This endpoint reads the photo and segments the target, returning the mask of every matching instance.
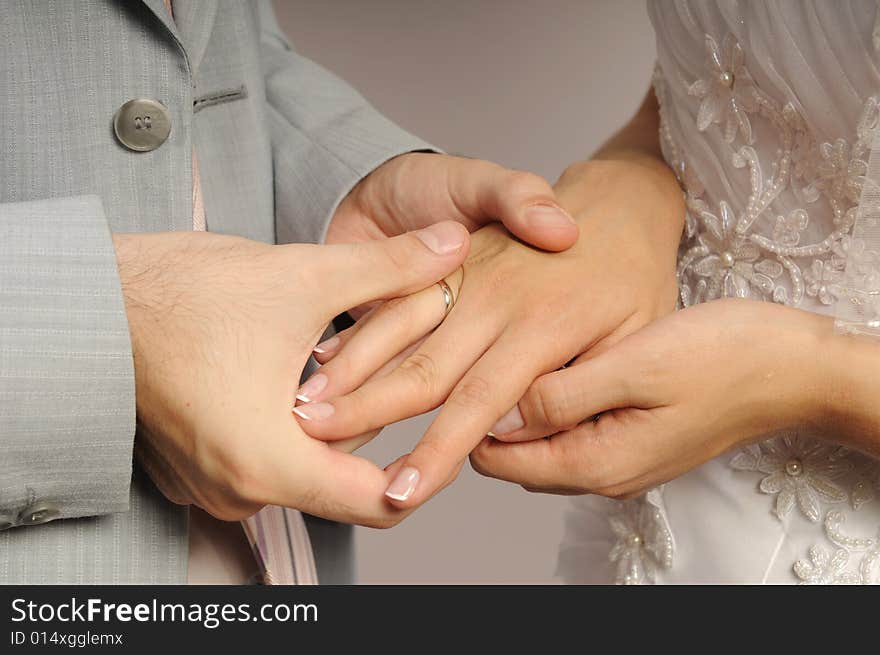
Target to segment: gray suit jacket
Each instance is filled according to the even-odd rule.
[[[209,230],[269,242],[320,242],[332,211],[353,185],[381,163],[398,154],[429,147],[384,119],[347,85],[292,50],[276,23],[268,0],[175,0],[175,22],[169,19],[161,0],[78,0],[74,2],[8,0],[0,4],[0,529],[0,583],[184,583],[187,564],[187,511],[166,501],[132,462],[135,421],[134,365],[110,232],[189,230],[192,224],[192,148],[196,147]],[[155,151],[138,153],[117,142],[111,124],[116,110],[131,98],[155,98],[169,108],[173,125],[169,139]],[[309,525],[323,583],[351,580],[351,533],[348,527],[314,519]]]

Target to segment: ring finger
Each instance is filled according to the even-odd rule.
[[[373,311],[369,317],[365,317],[353,335],[345,335],[344,343],[335,349],[337,353],[298,389],[297,400],[307,403],[343,395],[352,391],[360,386],[397,355],[436,328],[449,312],[457,295],[461,280],[460,269],[447,278],[448,292],[440,285],[436,284],[407,297],[388,301]]]
[[[462,315],[453,311],[437,330],[430,334],[421,346],[404,360],[398,368],[383,377],[371,380],[344,395],[335,397],[328,401],[299,406],[296,413],[304,430],[313,437],[326,440],[344,439],[413,416],[432,410],[441,404],[457,382],[494,342],[503,328],[503,320],[500,315],[487,317],[485,321],[475,323],[467,318],[473,313],[463,308]]]

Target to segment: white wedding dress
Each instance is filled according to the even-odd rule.
[[[686,192],[688,217],[678,263],[682,307],[731,295],[776,302],[837,317],[839,327],[875,334],[880,320],[878,248],[880,241],[880,147],[874,147],[880,109],[880,27],[877,3],[871,0],[653,0],[648,7],[657,38],[658,55],[654,86],[661,105],[661,137],[665,156]],[[587,496],[573,500],[559,557],[559,575],[571,583],[880,583],[880,462],[833,445],[833,436],[790,432],[771,436],[761,444],[717,458],[635,501],[622,502]]]

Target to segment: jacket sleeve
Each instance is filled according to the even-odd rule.
[[[379,113],[353,88],[320,66],[296,53],[278,25],[270,0],[259,0],[257,7],[261,33],[261,56],[264,70],[275,176],[276,234],[279,243],[304,242],[322,242],[331,217],[338,204],[359,181],[384,162],[400,154],[415,151],[435,151],[433,147],[399,128]]]
[[[105,514],[128,509],[135,421],[134,373],[129,333],[113,243],[100,200],[95,195],[0,204],[0,528],[39,524],[53,519]]]

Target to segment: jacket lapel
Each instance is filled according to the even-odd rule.
[[[163,0],[141,0],[159,20],[172,35],[179,44],[181,44],[180,34],[174,20],[167,10]]]
[[[197,72],[206,49],[214,24],[218,8],[218,0],[172,0],[174,19],[181,34],[183,43],[189,59],[193,74]]]
[[[141,0],[167,29],[173,37],[186,57],[190,68],[191,74],[195,75],[206,49],[216,16],[218,7],[218,0],[172,0],[172,5],[174,17],[169,14],[163,0]]]

